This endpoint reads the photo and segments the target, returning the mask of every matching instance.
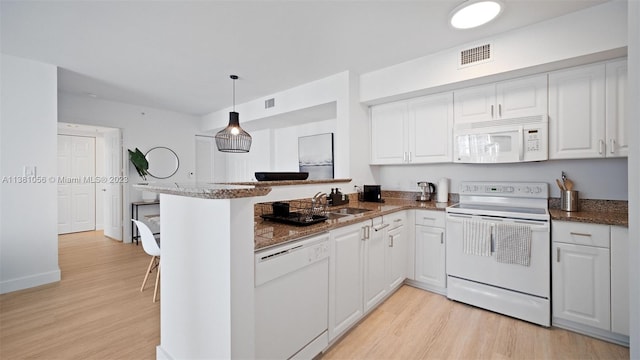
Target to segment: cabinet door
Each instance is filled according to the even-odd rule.
[[[331,231],[331,248],[329,286],[329,336],[331,340],[359,320],[363,313],[363,260],[364,236],[363,224],[356,224]]]
[[[452,93],[445,93],[418,98],[409,102],[409,130],[408,135],[410,158],[410,163],[425,163],[448,162],[452,162],[453,140],[453,97]]]
[[[596,247],[559,243],[554,242],[554,256],[556,257],[552,263],[553,277],[553,317],[568,320],[606,330],[610,330],[610,267],[609,249]]]
[[[415,272],[417,281],[439,288],[446,288],[445,251],[445,233],[443,228],[430,227],[424,226],[416,226],[416,267]]]
[[[606,157],[624,157],[628,156],[628,143],[625,108],[625,104],[627,85],[627,59],[611,62],[606,64],[606,135],[607,139],[606,148]]]
[[[549,159],[590,158],[605,157],[605,64],[597,64],[549,73]]]
[[[547,75],[544,74],[502,82],[496,84],[496,100],[497,112],[494,117],[506,119],[534,116],[538,117],[547,115],[547,101],[548,97],[547,88]]]
[[[628,228],[613,226],[611,228],[611,331],[617,333],[629,336],[629,245]]]
[[[395,102],[387,104],[374,106],[371,109],[371,164],[400,164],[406,162],[408,158],[408,153],[406,136],[407,130],[407,102]]]
[[[497,110],[495,107],[495,84],[473,87],[454,91],[454,124],[459,124],[492,120]]]
[[[381,226],[381,221],[376,225],[374,220],[374,224],[370,232],[370,237],[365,242],[365,257],[364,286],[365,302],[364,304],[365,312],[374,307],[384,298],[387,293],[386,272],[387,267],[386,258],[387,248],[385,238],[386,230]]]
[[[408,244],[406,227],[404,224],[394,228],[388,232],[386,244],[387,244],[389,251],[389,257],[390,261],[389,270],[388,285],[390,290],[395,289],[401,285],[407,277],[407,265],[406,267],[408,252]]]

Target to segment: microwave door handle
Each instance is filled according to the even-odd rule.
[[[523,161],[524,153],[524,131],[522,126],[520,126],[518,130],[519,136],[519,160],[522,161]]]

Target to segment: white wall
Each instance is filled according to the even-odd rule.
[[[361,101],[371,104],[391,101],[396,99],[451,90],[454,86],[471,85],[478,79],[489,76],[513,77],[530,73],[541,72],[564,66],[568,66],[624,55],[624,48],[627,44],[626,13],[626,1],[611,1],[604,4],[505,33],[396,65],[361,75]],[[457,57],[460,50],[479,45],[491,41],[494,60],[489,62],[459,69]]]
[[[124,240],[129,242],[131,233],[130,210],[129,202],[141,200],[141,192],[132,188],[132,185],[143,181],[128,159],[127,149],[134,150],[137,146],[143,153],[157,146],[164,146],[173,150],[179,158],[179,168],[177,173],[168,179],[155,179],[147,175],[146,182],[184,182],[195,181],[195,177],[191,177],[190,173],[195,172],[195,136],[198,132],[200,118],[174,112],[134,105],[108,101],[64,93],[60,93],[58,103],[59,109],[58,116],[60,122],[117,128],[122,129],[125,173],[129,178],[129,182],[124,188]],[[158,209],[139,209],[143,211],[148,210],[158,213]]]
[[[0,186],[0,294],[61,280],[58,264],[57,215],[57,184],[48,178],[57,174],[57,70],[54,66],[3,54],[1,60],[1,113],[0,134],[2,149],[0,156],[0,175],[3,180]],[[23,166],[37,167],[36,176],[44,177],[44,183],[27,184],[23,183],[11,183],[11,178],[23,176]]]
[[[637,275],[640,274],[640,190],[638,186],[640,182],[640,1],[628,1],[629,24],[628,28],[629,36],[629,55],[628,59],[629,89],[628,109],[627,116],[631,120],[629,126],[630,151],[629,156],[629,229],[630,242],[629,257],[630,289],[630,322],[631,326],[630,341],[630,359],[640,359],[640,282]]]
[[[459,184],[463,181],[525,181],[544,182],[549,183],[550,197],[560,197],[560,193],[554,179],[560,178],[563,170],[575,183],[575,189],[579,191],[581,199],[594,199],[627,200],[627,159],[597,159],[563,160],[510,164],[442,164],[418,165],[380,166],[380,183],[385,190],[395,190],[419,191],[416,181],[429,181],[436,184],[442,176],[451,179],[449,186],[450,193],[458,193]]]

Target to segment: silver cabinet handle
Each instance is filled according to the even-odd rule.
[[[580,236],[590,237],[593,235],[591,234],[584,233],[570,232],[570,233],[571,235]]]
[[[394,245],[393,240],[393,236],[390,235],[389,237],[390,243],[389,242],[389,247],[393,247]]]
[[[491,105],[491,116],[493,119],[494,115],[494,105]]]
[[[408,152],[408,161],[410,164],[411,160],[411,152]]]
[[[613,154],[615,153],[615,148],[616,144],[615,139],[611,138],[610,141],[610,153]]]
[[[389,224],[381,224],[383,225],[375,226],[373,227],[376,232],[384,229],[388,227],[389,226],[391,225]]]
[[[444,242],[444,234],[442,233],[440,233],[440,241],[442,245]]]
[[[603,154],[604,152],[605,141],[602,139],[600,139],[599,142],[599,151],[598,149],[599,154]]]
[[[557,248],[557,262],[560,262],[560,248]]]
[[[436,218],[428,217],[423,217],[423,220],[427,220],[434,221],[436,220]]]
[[[403,220],[401,219],[394,219],[393,222],[398,223],[396,222],[400,222]]]
[[[498,116],[501,117],[502,117],[501,106],[501,104],[498,104]]]

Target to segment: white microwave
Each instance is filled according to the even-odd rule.
[[[548,123],[544,122],[534,123],[499,125],[474,128],[464,128],[454,130],[454,163],[512,163],[548,160]]]

